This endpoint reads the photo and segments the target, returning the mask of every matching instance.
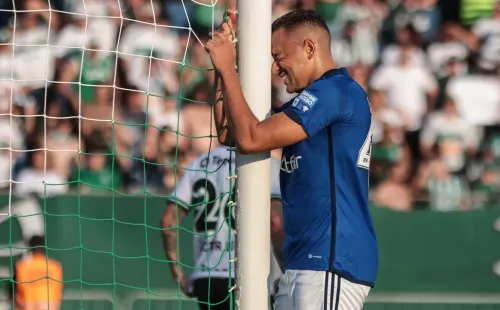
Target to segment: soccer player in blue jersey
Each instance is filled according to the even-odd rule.
[[[282,250],[285,271],[280,280],[275,308],[279,310],[320,310],[331,309],[354,310],[362,309],[365,300],[376,279],[378,260],[377,244],[368,205],[368,191],[371,142],[371,113],[366,93],[349,75],[345,68],[336,68],[330,49],[330,34],[325,22],[318,13],[308,10],[295,10],[280,17],[272,24],[272,40],[273,72],[283,78],[288,93],[298,93],[296,97],[274,111],[274,115],[262,121],[255,117],[244,98],[237,72],[234,67],[235,53],[230,34],[230,25],[225,24],[205,46],[219,75],[222,88],[223,100],[214,107],[216,121],[222,142],[227,143],[231,137],[240,153],[247,154],[263,152],[283,147],[280,182],[282,197],[285,238]]]

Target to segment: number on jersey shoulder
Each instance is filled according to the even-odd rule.
[[[371,127],[360,150],[358,154],[357,165],[359,168],[368,169],[370,168],[370,163],[372,144],[372,132]]]
[[[211,234],[218,230],[221,227],[216,227],[223,221],[218,221],[222,215],[228,226],[231,225],[231,229],[235,229],[235,218],[234,209],[229,206],[230,193],[226,193],[219,195],[215,186],[209,179],[200,179],[193,184],[192,204],[196,204],[197,211],[194,217],[194,229],[196,233],[204,233]],[[234,198],[235,186],[233,186],[233,191],[231,196]],[[233,212],[228,212],[231,208]]]

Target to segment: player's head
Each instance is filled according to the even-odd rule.
[[[28,243],[28,245],[33,253],[40,253],[45,251],[45,240],[44,236],[39,235],[35,235],[31,237]]]
[[[330,33],[325,21],[316,11],[300,9],[292,11],[280,17],[273,22],[272,27],[272,39],[273,73],[280,75],[283,79],[288,93],[298,92],[306,87],[317,78],[316,74],[319,68],[330,64],[326,62],[332,62],[330,48]]]

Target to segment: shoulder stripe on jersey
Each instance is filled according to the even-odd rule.
[[[190,205],[181,199],[180,199],[176,197],[172,197],[167,199],[167,202],[174,203],[179,206],[186,211],[189,212],[191,207]]]

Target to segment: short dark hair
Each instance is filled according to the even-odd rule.
[[[28,243],[29,246],[31,250],[43,250],[43,247],[45,247],[45,237],[41,235],[35,235],[31,237]]]
[[[275,20],[272,24],[272,33],[280,29],[290,30],[294,30],[300,27],[307,26],[320,28],[326,31],[330,36],[330,32],[325,20],[321,16],[316,10],[297,9],[283,15]]]

